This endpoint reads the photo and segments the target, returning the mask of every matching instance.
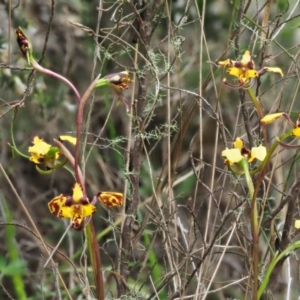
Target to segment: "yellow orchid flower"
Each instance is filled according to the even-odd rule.
[[[233,164],[237,163],[243,159],[244,157],[241,153],[240,149],[236,148],[230,149],[226,148],[226,149],[222,151],[222,156],[226,158],[226,162],[230,162],[228,163]]]
[[[43,139],[36,136],[33,140],[33,146],[28,147],[28,151],[30,154],[29,160],[36,164],[44,164],[47,170],[53,170],[56,168],[63,166],[66,162],[57,161],[60,156],[60,149],[45,142]],[[61,141],[67,141],[75,145],[76,143],[76,138],[74,137],[69,136],[65,135],[62,135],[59,137]]]
[[[267,152],[265,147],[261,145],[257,147],[254,147],[250,150],[245,147],[242,139],[238,137],[234,142],[233,144],[234,148],[230,149],[226,148],[226,149],[222,151],[222,156],[226,158],[224,163],[228,163],[231,165],[235,164],[239,162],[244,158],[246,158],[250,164],[252,162],[256,159],[263,161],[266,156]]]
[[[51,156],[51,157],[48,155],[53,148],[50,144],[46,143],[43,139],[36,136],[33,140],[33,146],[32,146],[28,148],[28,152],[31,154],[30,161],[35,162],[33,163],[39,164],[44,163],[46,159],[51,160],[52,162],[59,158],[59,153],[58,151],[54,151]]]
[[[79,183],[75,183],[73,190],[73,195],[69,196],[62,194],[53,198],[48,204],[49,209],[52,214],[60,218],[68,218],[72,220],[72,227],[76,229],[80,229],[83,227],[85,218],[91,215],[96,212],[96,207],[90,203],[87,197],[83,194],[82,189]]]
[[[99,79],[95,87],[98,87],[107,85],[113,89],[118,97],[118,103],[122,102],[126,105],[127,113],[130,109],[129,104],[127,100],[123,95],[123,90],[129,88],[129,83],[132,83],[133,81],[130,77],[128,71],[124,71],[120,72],[114,73],[104,76],[106,77]]]
[[[121,71],[123,72],[114,73],[107,75],[104,78],[108,79],[112,87],[119,89],[128,89],[128,83],[130,83],[134,81],[130,78],[129,73],[128,71]]]
[[[223,61],[219,61],[218,64],[222,67],[229,67],[226,72],[231,75],[238,78],[238,85],[234,85],[227,83],[226,79],[222,80],[226,85],[233,88],[242,88],[247,89],[251,87],[254,81],[253,80],[263,74],[267,72],[271,72],[279,74],[283,77],[283,73],[281,69],[277,67],[264,67],[259,70],[255,70],[255,65],[249,50],[246,50],[243,55],[241,61],[234,61],[230,59]]]

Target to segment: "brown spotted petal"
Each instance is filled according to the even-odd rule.
[[[122,206],[123,202],[123,195],[122,193],[114,192],[99,192],[97,195],[98,198],[103,205],[109,208],[114,207],[118,207]]]

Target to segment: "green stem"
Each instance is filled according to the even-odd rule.
[[[257,298],[259,300],[266,289],[269,281],[270,275],[271,275],[273,270],[277,263],[287,255],[296,250],[300,248],[300,241],[298,241],[288,247],[278,255],[278,251],[276,254],[273,258],[266,272],[263,280],[261,286],[260,286],[258,291]]]
[[[252,89],[253,88],[248,88],[250,89],[247,89],[248,94],[252,103],[257,111],[257,113],[260,121],[263,117],[263,112],[260,105],[258,100],[255,95]]]
[[[258,290],[259,265],[259,255],[258,257],[259,249],[258,245],[259,241],[259,226],[257,202],[257,194],[262,181],[266,172],[266,168],[270,160],[273,153],[278,145],[278,140],[283,140],[289,136],[290,136],[290,132],[286,132],[288,133],[283,134],[280,138],[273,143],[260,167],[260,171],[256,181],[256,187],[252,195],[251,210],[251,228],[253,244],[252,254],[253,270],[253,295],[252,299],[259,299],[257,294]]]
[[[249,170],[249,166],[248,162],[246,158],[243,158],[239,163],[239,165],[243,168],[246,181],[247,185],[249,190],[250,198],[252,198],[254,193],[254,187],[253,183]]]
[[[91,219],[89,224],[85,227],[87,239],[87,245],[94,275],[94,282],[96,287],[97,297],[98,300],[104,300],[104,288],[102,270],[102,264],[100,255],[99,246],[97,240],[95,228],[93,223]]]
[[[252,236],[253,248],[252,252],[253,274],[253,299],[257,300],[258,280],[259,270],[258,268],[259,264],[258,249],[259,235],[258,216],[257,199],[254,188],[252,179],[249,170],[249,166],[248,161],[244,158],[238,163],[244,168],[245,178],[248,186],[250,198],[252,199],[251,204],[251,226]]]
[[[286,139],[287,137],[291,136],[291,133],[293,129],[291,129],[291,130],[283,134],[281,137],[277,138],[270,148],[269,150],[268,148],[267,154],[264,160],[259,167],[260,171],[264,170],[269,162],[273,153],[279,144],[278,141],[282,141]]]
[[[263,112],[260,104],[252,89],[253,88],[249,88],[248,90],[247,88],[248,94],[249,96],[251,101],[257,112],[258,117],[259,121],[264,117]],[[267,142],[267,138],[266,127],[264,126],[262,126],[262,133],[265,147],[268,148]]]
[[[20,155],[20,156],[25,158],[28,159],[29,159],[29,156],[27,156],[18,150],[18,149],[15,143],[14,136],[14,122],[16,115],[17,111],[15,109],[13,115],[11,122],[10,131],[10,133],[12,142],[12,146],[10,145],[16,153]]]

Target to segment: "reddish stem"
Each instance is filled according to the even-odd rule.
[[[74,92],[79,102],[80,102],[81,97],[78,91],[74,85],[67,79],[61,75],[54,72],[48,69],[44,68],[38,64],[35,60],[32,60],[31,62],[31,66],[36,70],[42,73],[56,78],[62,81],[68,85]]]
[[[79,153],[80,147],[81,131],[83,120],[84,107],[97,82],[99,79],[100,75],[98,75],[94,81],[93,81],[84,94],[79,103],[76,120],[76,141],[74,159],[75,157],[74,167],[76,180],[80,179],[79,168]],[[85,187],[83,184],[82,186],[84,194],[86,194]]]

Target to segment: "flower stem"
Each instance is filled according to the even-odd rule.
[[[245,158],[243,158],[239,163],[239,165],[243,168],[246,181],[249,191],[250,198],[252,198],[254,193],[254,187],[251,176],[250,177],[249,166],[247,159]]]
[[[19,151],[15,143],[14,136],[14,121],[16,116],[17,110],[14,110],[13,116],[11,122],[10,131],[12,143],[12,146],[9,144],[17,154],[18,154],[22,157],[27,158],[25,159],[29,159],[29,156],[26,155]]]
[[[101,259],[98,242],[97,241],[97,237],[95,229],[95,227],[92,220],[91,220],[85,229],[86,233],[88,249],[92,265],[94,278],[94,282],[96,287],[97,299],[102,300],[104,300],[104,288],[102,270],[102,264]]]
[[[72,89],[76,96],[79,102],[81,98],[79,93],[75,86],[66,78],[61,75],[54,72],[48,69],[44,68],[37,63],[33,58],[30,63],[33,68],[38,71],[42,73],[56,78],[64,82],[65,83]]]
[[[249,88],[248,90],[247,88],[248,94],[249,96],[251,101],[257,112],[258,117],[259,121],[263,118],[263,112],[260,104],[252,89],[253,88]],[[267,149],[267,135],[265,126],[262,126],[262,131],[264,143],[264,145]]]
[[[244,157],[239,163],[243,168],[245,176],[246,181],[249,189],[249,193],[251,200],[252,198],[251,205],[251,227],[253,248],[252,249],[253,276],[253,299],[257,299],[258,281],[259,270],[258,269],[259,263],[258,252],[259,230],[258,214],[257,201],[257,190],[254,189],[252,178],[251,178],[249,170],[249,165],[246,159]]]
[[[260,170],[260,172],[264,170],[269,162],[273,153],[279,144],[279,142],[284,140],[291,135],[291,131],[293,130],[290,130],[282,135],[282,136],[278,138],[277,137],[275,141],[271,146],[269,150],[268,148],[267,154],[264,160],[261,164],[259,168]],[[260,185],[260,182],[259,183]]]
[[[249,97],[250,97],[251,101],[252,102],[254,106],[257,111],[258,116],[260,120],[263,118],[263,113],[260,105],[258,100],[255,95],[252,89],[253,88],[248,88],[250,89],[247,89]]]
[[[259,188],[264,177],[266,172],[267,168],[266,168],[270,160],[273,153],[278,145],[278,141],[277,139],[268,151],[266,156],[260,167],[259,173],[256,180],[256,185],[254,191],[251,196],[250,187],[249,192],[252,199],[251,204],[251,227],[253,247],[252,250],[253,274],[253,295],[252,299],[257,299],[258,288],[259,266],[259,255],[258,257],[259,249],[259,239],[260,223],[258,218],[257,195]],[[279,140],[283,140],[289,136],[290,136],[290,131],[281,136]],[[245,171],[245,177],[246,175],[246,169]]]
[[[76,120],[76,141],[74,158],[75,158],[74,167],[76,179],[80,177],[79,170],[79,154],[81,138],[81,130],[83,121],[84,107],[97,82],[99,79],[100,75],[96,77],[96,78],[91,84],[86,91],[83,96],[80,100],[77,113]],[[82,187],[84,189],[85,189],[83,185]]]
[[[276,253],[268,267],[261,285],[258,291],[258,294],[257,299],[259,300],[266,289],[271,275],[273,270],[278,262],[286,256],[293,252],[294,251],[300,248],[300,241],[297,241],[288,247],[283,251],[281,253],[279,252]]]

